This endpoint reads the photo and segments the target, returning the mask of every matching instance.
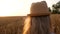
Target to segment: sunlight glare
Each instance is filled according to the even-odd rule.
[[[35,2],[39,2],[44,0],[0,0],[0,16],[25,16],[30,13],[30,8],[32,3]],[[51,5],[53,3],[47,0],[45,0],[48,4],[50,7]],[[50,4],[49,5],[49,3],[50,3]]]

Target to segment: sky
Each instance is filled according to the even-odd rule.
[[[44,1],[42,0],[0,0],[0,16],[25,16],[30,13],[30,8],[32,3],[35,2],[39,2]],[[47,2],[48,7],[49,7],[53,6],[51,5],[57,3],[59,1],[60,1],[60,0],[44,0],[45,1]]]

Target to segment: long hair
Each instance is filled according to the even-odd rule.
[[[25,20],[23,30],[23,34],[28,34],[30,29],[30,25],[31,27],[30,23],[31,17],[29,15]]]

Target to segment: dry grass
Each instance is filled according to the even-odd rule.
[[[27,17],[23,17],[20,16],[16,17],[0,17],[0,34],[22,34],[23,28],[24,23],[23,25],[24,22],[24,19]],[[57,32],[55,33],[60,34],[60,14],[52,14],[50,15],[51,23],[51,31],[53,32]]]
[[[51,21],[51,28],[52,32],[55,32],[56,34],[60,34],[60,14],[52,14],[50,15]]]
[[[22,34],[23,26],[23,24],[25,17],[21,17],[20,16],[16,17],[0,17],[0,34]]]

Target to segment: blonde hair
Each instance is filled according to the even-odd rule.
[[[25,20],[23,30],[23,34],[25,34],[29,33],[30,28],[31,24],[30,26],[31,17],[29,15]]]

